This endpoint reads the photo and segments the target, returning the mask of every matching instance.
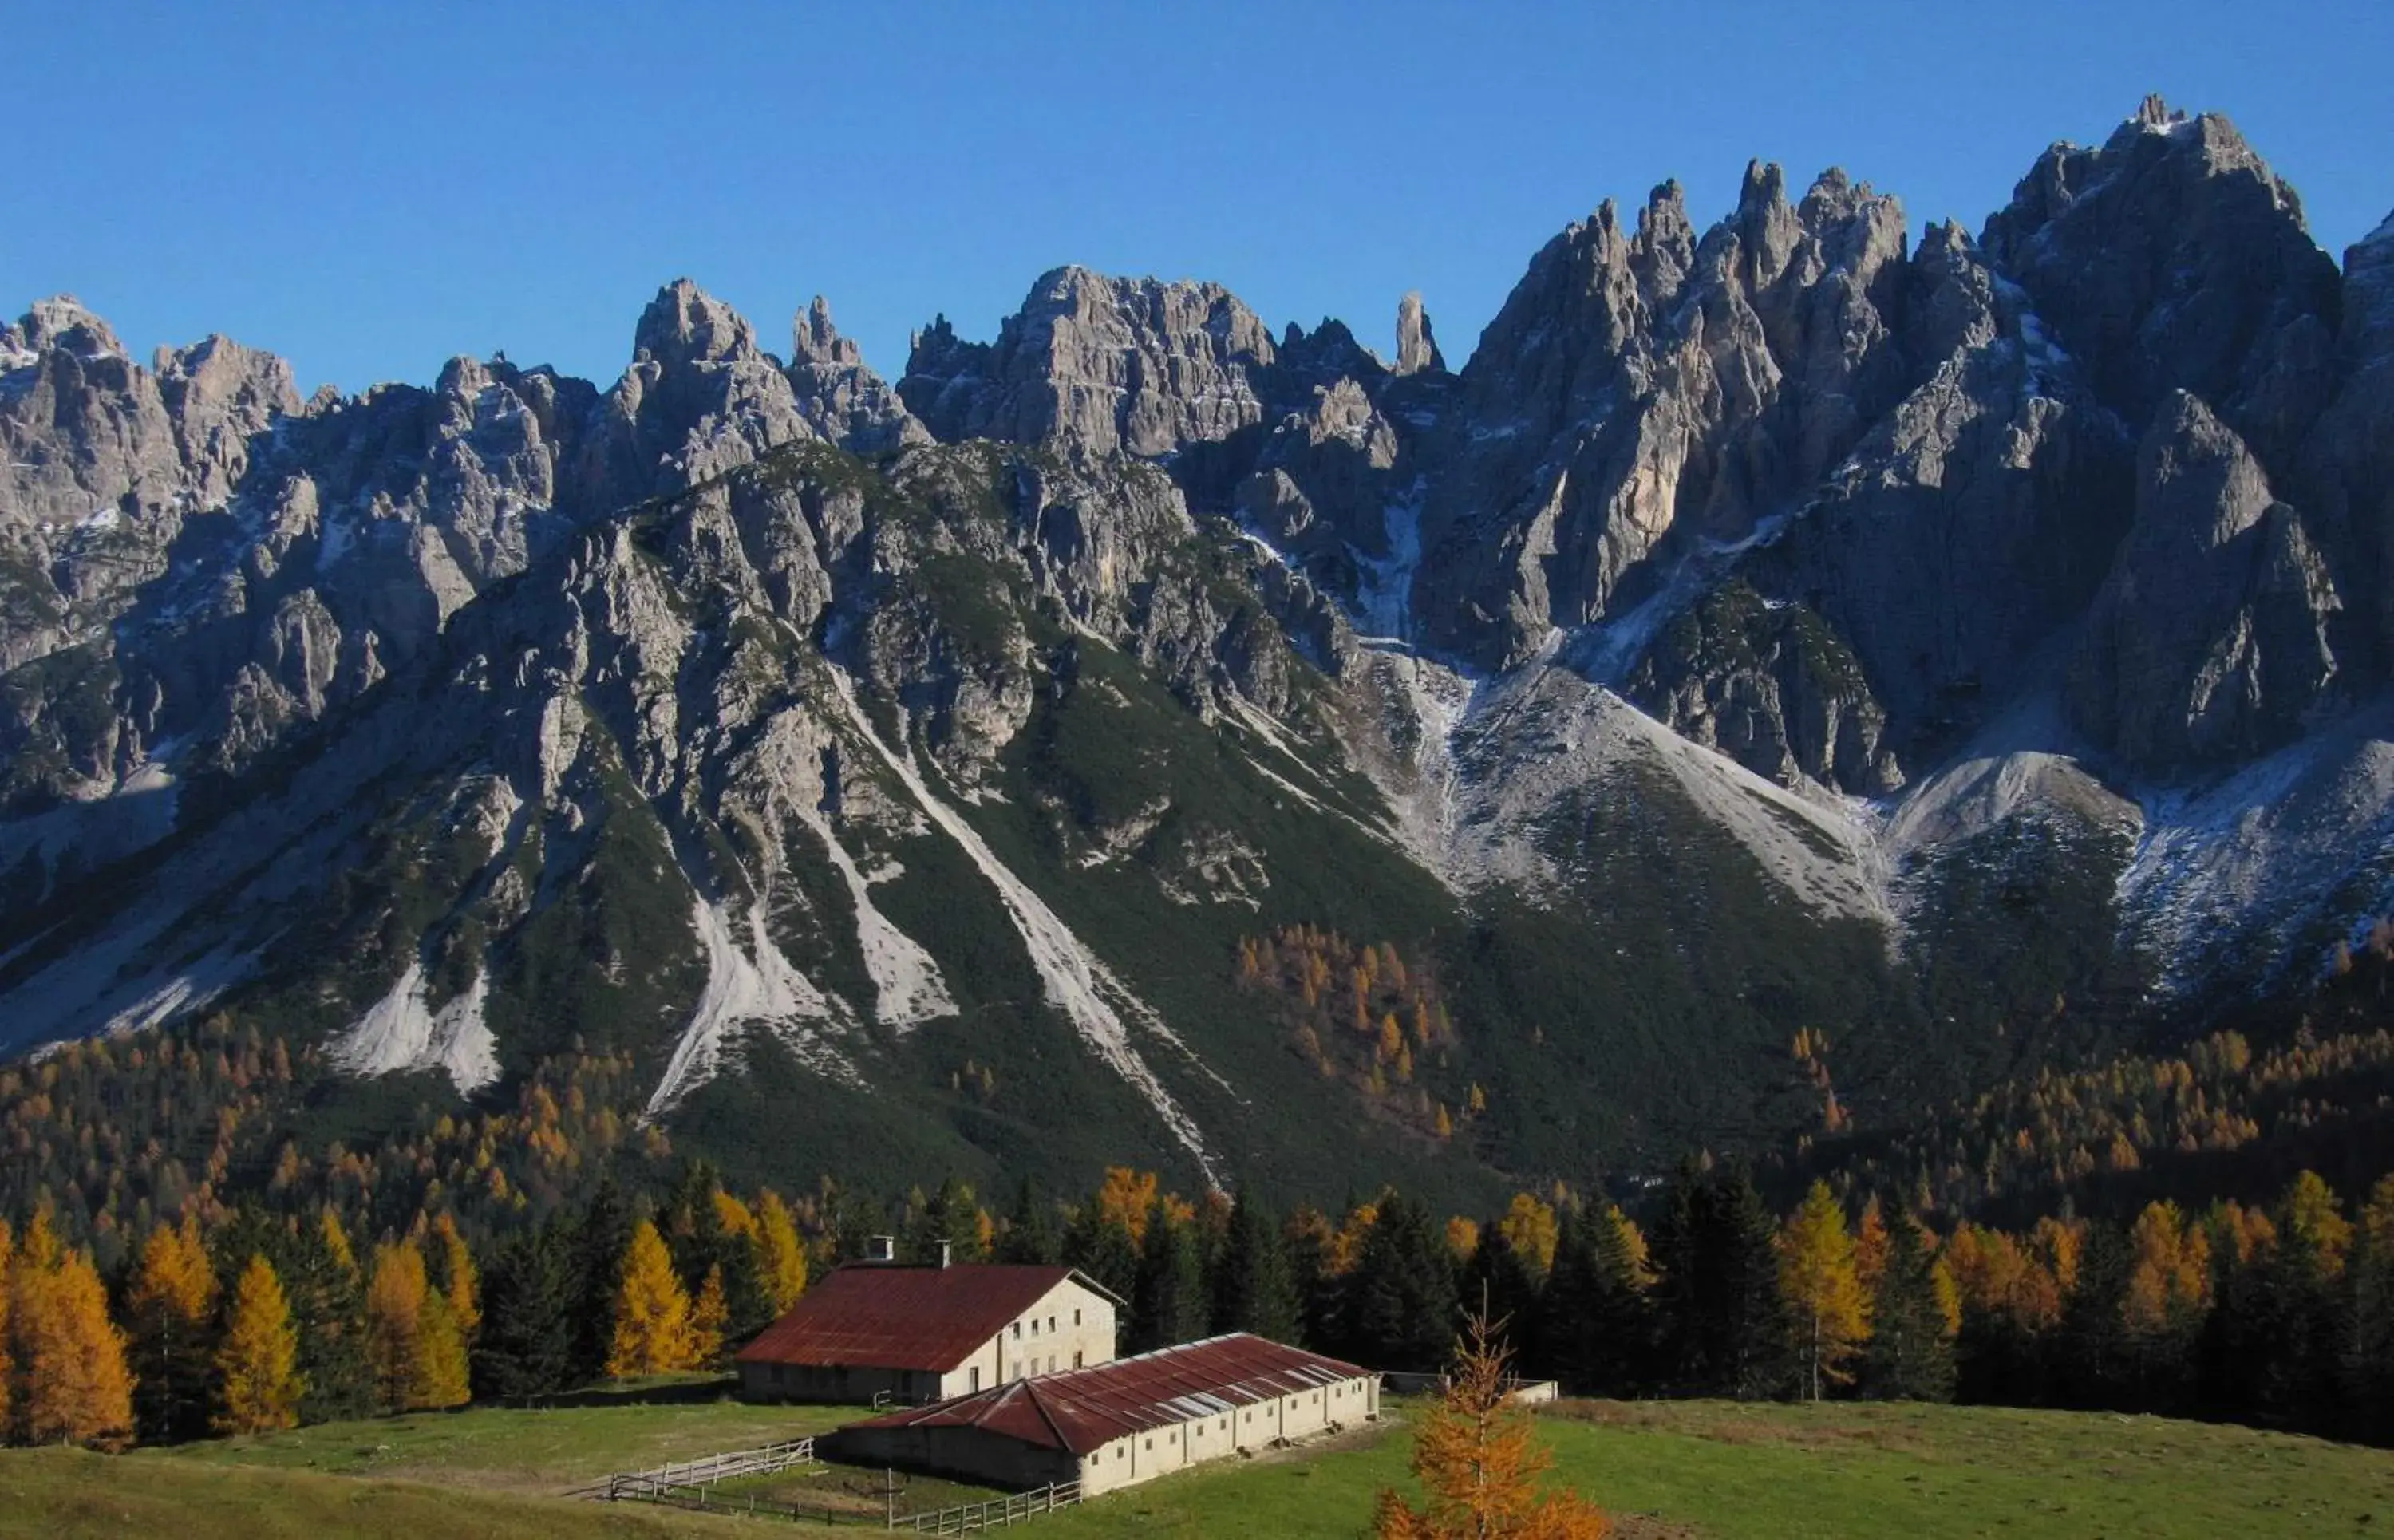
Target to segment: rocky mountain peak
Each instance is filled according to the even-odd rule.
[[[1265,417],[1257,377],[1278,356],[1268,329],[1253,311],[1219,284],[1103,276],[1075,266],[1043,274],[993,344],[960,343],[942,317],[918,336],[898,393],[936,437],[946,441],[979,436],[1019,442],[1053,442],[1098,454],[1164,454],[1193,442],[1218,441]]]
[[[712,297],[685,277],[664,286],[643,313],[635,334],[635,347],[666,367],[696,362],[749,362],[761,358],[753,326],[729,306]]]
[[[931,437],[886,381],[864,362],[859,345],[835,329],[827,301],[819,295],[793,322],[793,360],[786,373],[801,413],[822,436],[858,454],[875,454],[908,444],[931,442]]]
[[[2149,102],[2098,151],[2056,143],[2019,184],[2009,205],[1989,220],[1981,242],[1995,266],[2024,289],[2062,346],[2085,363],[2094,387],[2141,432],[2174,388],[2199,394],[2244,437],[2264,464],[2285,469],[2304,428],[2331,394],[2341,275],[2308,235],[2298,201],[2222,115],[2186,116]]]
[[[14,330],[14,349],[33,352],[56,349],[70,352],[87,360],[102,357],[125,359],[129,355],[109,323],[82,305],[73,296],[61,294],[32,304]]]
[[[842,336],[834,325],[828,301],[818,294],[804,311],[799,312],[793,322],[793,363],[808,363],[824,366],[852,367],[862,363],[861,349],[854,341]]]

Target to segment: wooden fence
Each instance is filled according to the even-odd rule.
[[[960,1534],[1007,1526],[1082,1501],[1081,1484],[1078,1481],[1053,1484],[1019,1494],[896,1518],[889,1527],[912,1530],[914,1533],[940,1535]]]
[[[814,1438],[809,1437],[753,1449],[717,1454],[689,1461],[674,1462],[651,1469],[609,1477],[609,1496],[613,1497],[618,1482],[666,1487],[704,1487],[730,1480],[775,1473],[799,1466],[816,1463]]]

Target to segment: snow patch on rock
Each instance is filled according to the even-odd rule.
[[[461,1094],[470,1094],[500,1077],[495,1040],[483,1016],[488,995],[488,975],[479,967],[469,987],[437,1011],[431,1010],[422,962],[413,960],[392,988],[333,1041],[328,1051],[333,1064],[348,1073],[366,1078],[398,1072],[439,1070],[447,1073]]]
[[[769,1030],[806,1064],[847,1084],[863,1084],[853,1065],[826,1041],[820,1029],[836,1020],[833,1005],[780,951],[769,935],[766,901],[752,902],[744,918],[747,947],[743,949],[730,907],[694,899],[692,921],[708,961],[706,984],[644,1113],[653,1119],[716,1076],[735,1046],[741,1029],[754,1025]]]

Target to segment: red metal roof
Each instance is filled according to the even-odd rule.
[[[947,1267],[864,1263],[839,1267],[809,1291],[793,1310],[769,1327],[737,1355],[738,1362],[946,1372],[959,1366],[991,1337],[1076,1271],[1061,1265],[959,1264]],[[1084,1277],[1083,1285],[1110,1299],[1112,1295]]]
[[[1126,1434],[1179,1424],[1353,1379],[1375,1377],[1375,1372],[1245,1333],[1204,1339],[1087,1368],[1019,1379],[958,1398],[849,1425],[850,1428],[974,1428],[1081,1457]]]

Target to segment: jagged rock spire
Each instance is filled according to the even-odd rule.
[[[1398,375],[1407,375],[1425,371],[1444,371],[1445,363],[1436,343],[1430,321],[1418,290],[1403,295],[1400,304],[1397,326],[1398,347],[1394,371]]]

